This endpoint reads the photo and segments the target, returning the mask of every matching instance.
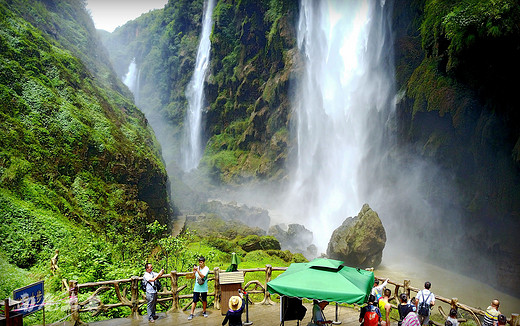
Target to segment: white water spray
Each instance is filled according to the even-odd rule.
[[[137,64],[136,66],[135,58],[133,58],[129,66],[127,74],[126,74],[123,79],[123,83],[131,90],[134,95],[136,104],[138,101],[139,79],[140,70],[137,69]]]
[[[360,197],[360,172],[363,160],[375,140],[371,132],[384,126],[373,126],[380,120],[376,117],[381,110],[390,110],[389,105],[393,84],[385,70],[380,68],[384,42],[380,37],[385,33],[375,32],[381,22],[376,12],[383,5],[379,2],[364,0],[324,1],[302,0],[300,6],[300,16],[298,24],[298,46],[303,58],[304,68],[300,78],[293,107],[295,114],[292,121],[298,146],[296,161],[291,176],[291,186],[287,197],[286,208],[295,221],[304,222],[314,233],[314,242],[320,252],[324,252],[333,230],[339,226],[347,216],[356,216],[366,199]]]
[[[183,170],[189,171],[197,167],[202,155],[201,134],[202,133],[201,126],[204,101],[204,83],[210,59],[210,51],[211,47],[210,38],[212,23],[212,14],[215,4],[215,0],[208,0],[203,18],[202,31],[196,60],[195,69],[191,80],[186,89],[186,94],[188,101],[188,111],[186,117],[186,138],[183,152],[184,162]]]

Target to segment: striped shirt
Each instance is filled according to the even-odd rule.
[[[498,317],[500,313],[497,309],[492,306],[489,306],[486,311],[485,314],[482,325],[485,326],[490,326],[497,325],[498,323]]]
[[[416,313],[414,312],[409,312],[405,318],[403,320],[401,326],[420,326],[420,322]]]

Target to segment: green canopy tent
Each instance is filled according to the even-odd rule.
[[[272,294],[278,294],[282,296],[322,300],[341,303],[360,304],[366,302],[373,286],[374,282],[374,276],[373,272],[341,265],[343,261],[323,258],[317,258],[308,263],[292,263],[286,271],[273,280],[267,283],[267,289]]]

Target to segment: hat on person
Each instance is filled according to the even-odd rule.
[[[507,323],[507,319],[505,315],[501,314],[498,317],[498,325],[505,325]]]
[[[237,311],[242,305],[242,299],[238,296],[232,296],[229,300],[229,306],[230,310]]]
[[[202,261],[205,262],[205,257],[201,256],[198,258],[198,261]]]

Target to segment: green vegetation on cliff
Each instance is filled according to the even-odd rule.
[[[84,1],[18,1],[0,2],[0,134],[0,236],[1,260],[8,262],[0,267],[11,274],[22,268],[32,273],[20,272],[22,279],[0,285],[0,294],[5,298],[14,287],[29,283],[27,278],[44,279],[51,292],[58,289],[61,278],[93,281],[121,274],[119,269],[131,268],[146,258],[144,240],[152,237],[145,226],[156,219],[165,224],[171,217],[171,209],[168,197],[167,176],[154,135],[144,116],[133,103],[126,88],[113,73],[95,32],[93,24],[84,7]],[[52,277],[48,265],[56,250],[60,250],[59,273]]]

